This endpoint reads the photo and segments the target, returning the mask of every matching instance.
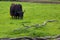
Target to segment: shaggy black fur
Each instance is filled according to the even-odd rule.
[[[19,19],[23,19],[23,15],[24,13],[22,9],[22,5],[20,4],[11,4],[10,9],[10,13],[11,17],[17,19],[18,18]]]

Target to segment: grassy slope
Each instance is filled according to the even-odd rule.
[[[31,37],[38,36],[42,36],[51,35],[55,35],[60,34],[60,24],[59,26],[60,22],[60,4],[47,4],[33,3],[27,3],[21,2],[23,3],[19,2],[15,2],[17,3],[21,3],[23,6],[24,11],[25,9],[24,19],[23,20],[19,20],[11,19],[10,15],[9,14],[9,10],[10,4],[13,2],[0,2],[0,37],[13,37],[26,36],[33,36]],[[21,22],[31,22],[27,25],[37,24],[41,24],[45,21],[48,20],[52,20],[50,19],[55,19],[59,21],[57,22],[53,22],[49,23],[45,26],[41,28],[35,29],[34,27],[28,28],[30,29],[25,30],[22,28],[24,28],[21,24],[23,23]],[[14,32],[18,32],[16,33],[12,32],[13,30],[18,29],[19,27],[21,31],[16,31]],[[23,33],[22,31],[21,33],[22,30],[23,29]],[[26,24],[27,23],[25,23],[25,24]]]

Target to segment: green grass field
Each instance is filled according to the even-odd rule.
[[[21,2],[15,2],[15,3],[19,4],[17,3],[22,4],[23,8],[24,11],[25,9],[24,18],[23,20],[13,19],[11,19],[10,15],[10,11],[9,13],[10,9],[9,11],[11,3],[14,3],[12,2],[0,2],[0,38],[5,37],[15,37],[28,36],[34,37],[47,36],[51,36],[60,34],[60,4],[47,4],[35,3]],[[23,26],[22,23],[26,23],[24,24],[29,26],[35,24],[42,24],[44,21],[49,20],[53,20],[53,19],[57,20],[57,22],[53,22],[47,23],[48,24],[42,27],[38,28],[33,27],[25,29],[27,28]]]

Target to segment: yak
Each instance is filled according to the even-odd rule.
[[[16,4],[12,3],[10,7],[10,14],[12,18],[21,19],[23,19],[23,15],[24,13],[22,9],[22,5],[20,4]]]

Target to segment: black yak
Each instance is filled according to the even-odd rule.
[[[18,18],[23,19],[23,15],[24,13],[22,9],[22,5],[20,4],[13,4],[15,3],[11,4],[10,9],[10,14],[12,18],[17,18],[20,19]]]

